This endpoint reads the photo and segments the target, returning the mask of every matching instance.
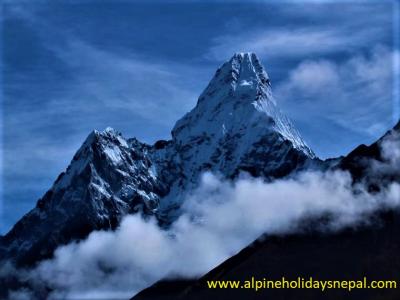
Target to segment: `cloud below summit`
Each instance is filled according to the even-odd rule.
[[[348,173],[336,171],[327,173],[311,172],[301,173],[295,178],[266,183],[260,179],[244,178],[234,183],[222,180],[211,174],[204,174],[200,187],[188,198],[183,207],[184,213],[168,230],[160,230],[154,219],[144,220],[138,215],[126,216],[117,231],[100,231],[91,233],[86,240],[60,247],[55,253],[54,259],[42,262],[35,270],[22,272],[18,269],[18,274],[40,289],[44,284],[54,289],[50,298],[78,298],[82,299],[123,297],[128,298],[161,278],[170,277],[183,277],[188,278],[200,276],[220,263],[263,234],[282,234],[297,232],[306,219],[330,216],[330,222],[319,229],[325,231],[334,231],[346,226],[358,226],[369,222],[368,215],[378,209],[396,208],[400,206],[400,185],[393,184],[379,194],[370,195],[359,185],[355,194],[351,186],[351,179]],[[26,290],[15,291],[19,295],[29,295]]]

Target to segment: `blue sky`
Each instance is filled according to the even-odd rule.
[[[392,126],[398,117],[398,93],[394,86],[399,58],[395,30],[398,19],[398,2],[386,1],[294,1],[288,2],[254,1],[100,1],[4,1],[1,7],[2,97],[2,159],[3,183],[0,232],[5,232],[25,213],[29,210],[51,185],[59,173],[65,169],[73,155],[91,130],[112,127],[122,132],[125,137],[136,137],[151,144],[158,139],[168,139],[175,121],[194,106],[199,95],[213,75],[219,65],[239,51],[253,51],[259,56],[271,78],[278,105],[293,121],[309,145],[322,158],[344,155],[360,143],[370,143]]]

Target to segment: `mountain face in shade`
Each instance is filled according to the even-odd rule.
[[[370,191],[374,192],[379,190],[384,186],[392,182],[400,182],[400,121],[389,131],[374,143],[368,146],[363,144],[359,146],[342,159],[340,161],[336,168],[338,168],[349,171],[356,182],[364,181]]]
[[[102,132],[92,132],[75,155],[65,172],[61,173],[50,189],[37,203],[36,207],[24,216],[5,236],[0,238],[0,257],[10,258],[20,265],[30,265],[41,259],[51,256],[56,247],[85,237],[93,230],[116,228],[123,216],[133,213],[154,214],[162,225],[168,225],[180,214],[179,208],[188,193],[197,186],[201,174],[205,171],[211,171],[231,180],[244,171],[254,176],[261,176],[268,180],[285,176],[294,171],[305,167],[315,159],[315,155],[302,139],[290,121],[278,109],[271,93],[270,79],[254,53],[238,53],[220,67],[207,87],[201,95],[195,108],[178,121],[172,131],[172,140],[160,141],[151,146],[134,139],[126,139],[116,131],[109,128]]]
[[[252,289],[208,289],[207,280],[249,280],[253,277],[257,279],[280,280],[283,276],[288,280],[296,280],[299,276],[307,279],[311,277],[320,280],[361,280],[366,277],[370,280],[397,280],[400,273],[400,212],[388,210],[377,212],[371,225],[356,229],[348,228],[341,231],[328,234],[311,229],[304,233],[284,236],[271,236],[256,241],[197,280],[169,280],[161,281],[137,294],[132,300],[179,300],[222,299],[283,299],[287,300],[304,299],[364,299],[380,299],[391,300],[400,299],[400,289],[366,289],[349,291],[344,289],[335,289],[322,292],[317,289],[260,289],[256,292]],[[355,183],[364,183],[372,193],[392,182],[400,183],[400,122],[377,141],[369,146],[361,145],[337,162],[332,168],[346,170],[350,172]]]

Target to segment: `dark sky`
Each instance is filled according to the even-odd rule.
[[[2,97],[2,163],[3,179],[0,233],[4,232],[32,207],[51,185],[59,173],[65,169],[74,154],[91,130],[101,130],[110,126],[122,132],[125,137],[136,137],[151,144],[158,139],[168,139],[175,121],[194,106],[198,96],[205,87],[219,65],[230,58],[234,52],[253,51],[259,56],[271,78],[274,93],[279,106],[293,121],[311,148],[322,158],[344,155],[360,143],[370,143],[391,127],[398,118],[399,108],[394,72],[398,72],[399,55],[395,29],[398,24],[398,1],[293,1],[289,2],[257,1],[100,1],[3,1],[1,7]]]

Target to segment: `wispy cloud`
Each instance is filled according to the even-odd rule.
[[[218,37],[214,40],[214,44],[207,55],[213,58],[219,58],[224,57],[228,54],[239,50],[244,51],[251,51],[263,56],[273,59],[298,57],[302,57],[306,55],[317,55],[346,50],[347,52],[359,44],[351,36],[343,36],[340,31],[330,29],[328,30],[322,30],[319,28],[310,28],[306,29],[302,28],[297,29],[279,28],[275,28],[270,30],[265,30],[254,33],[244,33],[240,35],[230,35]]]
[[[351,53],[360,48],[380,43],[385,39],[390,40],[390,16],[389,2],[378,7],[376,2],[365,3],[349,2],[332,3],[328,1],[324,5],[317,1],[311,3],[279,5],[273,2],[269,9],[259,8],[265,13],[265,17],[270,17],[268,13],[273,13],[280,17],[289,17],[293,22],[278,21],[274,18],[263,26],[250,26],[237,20],[238,23],[234,26],[227,24],[226,33],[214,38],[206,57],[220,59],[236,51],[252,51],[263,57],[271,60],[282,59],[286,60],[291,59],[342,53]],[[364,23],[364,18],[368,18],[368,26]],[[254,21],[259,24],[259,19]],[[261,13],[258,17],[263,17]],[[297,13],[301,10],[301,14]],[[381,13],[373,13],[377,11]]]

